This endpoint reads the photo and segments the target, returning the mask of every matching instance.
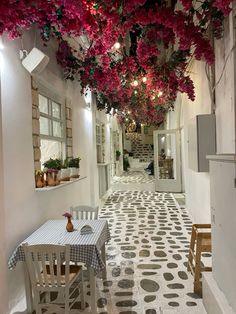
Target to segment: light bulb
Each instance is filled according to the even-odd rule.
[[[116,49],[119,49],[121,46],[119,42],[116,42],[113,47]]]
[[[126,112],[129,114],[130,114],[130,111]]]
[[[138,86],[138,81],[136,80],[134,80],[133,83],[134,86]]]
[[[143,77],[142,81],[145,83],[147,80],[147,78],[145,77]]]
[[[128,118],[124,119],[127,121],[128,121]]]
[[[134,94],[137,94],[137,91],[135,89]]]
[[[160,97],[164,94],[162,93],[164,92],[160,91],[159,90],[158,97]]]

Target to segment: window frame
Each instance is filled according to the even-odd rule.
[[[39,108],[39,120],[41,116],[42,117],[46,118],[51,122],[49,126],[49,134],[53,134],[53,121],[58,122],[62,124],[62,137],[60,137],[52,135],[46,135],[41,133],[41,130],[39,133],[40,139],[55,140],[60,142],[64,142],[66,145],[66,122],[65,109],[65,105],[62,104],[41,92],[39,91],[38,95],[41,96],[42,96],[48,100],[48,105],[49,113],[47,114],[40,111],[40,105]],[[61,117],[60,119],[53,116],[52,111],[52,104],[53,102],[60,106],[61,112]]]
[[[58,97],[53,97],[53,95],[49,95],[39,89],[38,94],[38,98],[41,96],[47,99],[48,105],[48,114],[40,111],[40,104],[39,107],[39,128],[40,126],[40,118],[43,117],[49,120],[49,134],[51,135],[42,134],[40,128],[39,131],[39,140],[46,140],[58,142],[61,144],[61,159],[65,159],[66,157],[66,144],[67,140],[66,133],[66,117],[65,102],[59,100]],[[57,122],[61,123],[62,127],[62,137],[54,136],[53,133],[53,122]],[[60,106],[61,116],[61,118],[54,117],[53,114],[53,103],[55,103]]]

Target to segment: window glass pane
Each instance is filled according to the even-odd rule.
[[[62,137],[62,124],[60,122],[54,121],[53,122],[53,136],[58,137]]]
[[[39,95],[39,108],[40,112],[47,114],[49,113],[48,103],[48,99],[45,97],[41,95]]]
[[[41,139],[41,148],[40,146],[41,154],[41,164],[43,169],[43,163],[49,159],[52,158],[62,158],[62,143],[58,141],[52,140]]]
[[[54,102],[52,102],[52,113],[53,117],[55,117],[60,119],[61,117],[61,106],[58,104]]]
[[[41,116],[40,119],[40,134],[46,135],[50,135],[50,120],[47,118]]]

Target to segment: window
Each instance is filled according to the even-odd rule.
[[[44,162],[50,158],[59,158],[64,159],[65,157],[66,144],[65,129],[65,118],[64,109],[62,105],[47,97],[43,95],[39,94],[39,104],[40,120],[39,118],[40,124],[40,136],[41,164],[43,165]]]
[[[104,163],[105,161],[105,140],[106,142],[105,135],[105,126],[103,123],[97,122],[96,125],[96,139],[97,157],[97,163]]]

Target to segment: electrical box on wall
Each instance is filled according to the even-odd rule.
[[[191,119],[188,126],[188,167],[193,170],[197,172],[209,172],[209,162],[206,158],[207,155],[216,155],[216,129],[215,114],[204,114],[202,115],[198,115]]]

